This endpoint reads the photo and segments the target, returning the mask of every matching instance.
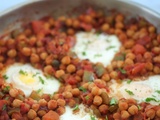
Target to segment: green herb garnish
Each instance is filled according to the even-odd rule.
[[[36,92],[39,94],[43,89],[41,88],[42,89],[38,89]]]
[[[103,55],[101,54],[95,54],[94,57],[101,57]]]
[[[7,106],[5,103],[2,108],[2,111],[6,110]]]
[[[129,79],[128,81],[127,79],[127,84],[129,84],[133,81]]]
[[[79,109],[79,105],[77,103],[76,105],[73,109],[73,111],[78,110]]]
[[[108,120],[108,116],[106,114],[106,119],[104,120]]]
[[[92,114],[90,117],[91,120],[96,120],[94,116]]]
[[[141,106],[139,105],[137,105],[139,111],[140,109],[141,111]]]
[[[87,89],[81,86],[80,88],[79,86],[79,90],[83,92],[86,92],[87,90]]]
[[[86,54],[85,50],[84,52],[83,50],[82,55],[85,56]]]
[[[119,68],[119,70],[122,74],[126,74],[127,73],[126,70]]]
[[[43,78],[39,76],[39,80],[43,85],[45,81],[42,79]]]
[[[3,90],[5,91],[9,91],[10,90],[10,86],[6,86]]]
[[[7,75],[3,75],[3,77],[6,81],[8,78],[8,76]]]
[[[131,91],[126,89],[125,90],[129,95],[133,95],[135,94]]]
[[[26,72],[22,70],[20,70],[19,73],[23,75],[28,75],[27,72]]]
[[[155,93],[156,91],[159,95],[160,94],[160,90],[156,90]]]
[[[146,98],[145,101],[148,102],[153,101],[158,102],[160,101],[158,101],[154,98],[148,97],[150,98]]]
[[[108,50],[115,48],[115,46],[110,46],[105,49]]]
[[[89,100],[90,97],[89,96],[85,96],[85,99],[88,100]]]
[[[41,73],[36,73],[32,75],[34,76],[33,77],[37,76],[37,75]]]
[[[110,105],[114,105],[117,104],[117,100],[114,98],[113,97],[110,101]]]

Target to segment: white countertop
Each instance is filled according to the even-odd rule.
[[[160,13],[160,0],[131,0],[129,1],[133,1],[148,7],[151,9],[154,9],[152,10],[156,11]],[[22,3],[28,0],[0,0],[0,12],[1,12],[7,9],[16,5],[20,3]],[[128,1],[130,0],[126,0]]]

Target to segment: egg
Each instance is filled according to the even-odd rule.
[[[100,62],[106,66],[110,64],[115,55],[117,51],[119,51],[121,44],[117,36],[113,35],[108,35],[104,33],[103,33],[98,34],[97,32],[96,34],[94,30],[90,32],[80,32],[76,33],[76,40],[77,40],[75,45],[72,50],[72,51],[76,53],[79,58],[83,60],[85,59],[89,59],[91,62],[95,63]]]
[[[118,99],[118,100],[122,98],[127,98],[125,99],[134,98],[139,103],[143,102],[147,102],[152,104],[155,105],[159,105],[160,103],[160,75],[153,75],[155,76],[151,76],[143,80],[135,81],[128,80],[124,80],[120,83],[115,80],[113,80],[110,82],[109,89],[110,89],[109,96]]]
[[[82,104],[80,104],[79,106],[78,104],[79,111],[75,113],[73,113],[73,109],[75,108],[71,108],[68,106],[65,107],[66,111],[63,115],[60,116],[60,120],[92,120],[91,118],[95,119],[94,120],[98,120],[93,114],[92,110],[88,110],[90,111],[88,112],[87,113],[85,109],[87,108]]]
[[[16,63],[6,68],[6,69],[2,74],[7,77],[6,83],[11,83],[13,86],[14,87],[19,89],[22,90],[27,97],[30,95],[33,90],[36,91],[40,91],[41,93],[52,94],[58,90],[60,86],[60,85],[59,81],[52,77],[46,78],[48,77],[44,76],[42,71],[33,67],[29,64],[24,64]]]

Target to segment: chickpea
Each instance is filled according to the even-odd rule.
[[[95,86],[95,87],[92,88],[91,93],[94,95],[100,95],[101,93],[101,89],[99,89],[99,88]]]
[[[40,106],[38,103],[36,103],[32,105],[32,109],[37,112]]]
[[[101,30],[105,32],[105,31],[109,30],[110,27],[109,24],[106,23],[102,25]]]
[[[34,53],[32,53],[30,59],[31,63],[38,63],[39,61],[40,60],[38,55]]]
[[[64,97],[68,99],[68,98],[72,98],[73,96],[71,92],[64,92],[63,95]]]
[[[116,120],[116,119],[119,120],[121,116],[120,113],[117,112],[113,114],[113,118]]]
[[[64,70],[57,70],[55,74],[56,77],[59,78],[65,74]]]
[[[43,52],[40,54],[40,58],[43,60],[45,60],[47,58],[48,54],[47,52]]]
[[[131,116],[130,115],[127,111],[123,110],[122,112],[121,110],[121,118],[123,119],[127,119]]]
[[[147,66],[144,67],[148,70],[152,71],[153,69],[153,64],[151,62],[147,62],[145,65]]]
[[[135,58],[135,54],[131,53],[127,53],[126,58],[128,58],[134,60]]]
[[[125,65],[133,65],[134,63],[132,59],[128,58],[125,60]]]
[[[54,56],[52,55],[50,55],[46,57],[45,62],[48,66],[49,65],[52,64]]]
[[[102,103],[102,98],[100,96],[96,95],[93,100],[93,104],[97,106],[101,105]]]
[[[57,101],[55,100],[50,100],[48,103],[48,109],[56,109],[57,107]]]
[[[66,65],[70,64],[71,60],[69,56],[64,56],[66,57],[63,57],[61,61],[62,63],[62,64]]]
[[[17,94],[19,94],[17,89],[13,88],[11,89],[10,89],[9,93],[11,97],[15,97],[19,95]]]
[[[124,101],[119,101],[118,105],[120,110],[122,111],[123,110],[127,110],[128,108],[128,103]]]
[[[47,105],[47,101],[45,99],[41,99],[37,102],[41,105],[39,106],[43,106],[43,107]]]
[[[76,101],[72,99],[70,99],[68,103],[68,104],[70,107],[74,107],[76,105]]]
[[[28,56],[32,55],[31,54],[31,49],[27,47],[24,47],[22,50],[23,55]]]
[[[132,106],[128,108],[128,112],[132,115],[134,115],[138,113],[138,107],[136,105],[132,105]]]
[[[32,120],[42,120],[38,117],[37,117]]]
[[[118,75],[119,74],[115,71],[113,71],[110,73],[110,77],[113,79],[116,79]]]
[[[104,74],[102,77],[103,80],[107,82],[111,80],[109,74]]]
[[[121,22],[117,22],[115,25],[116,29],[123,29],[124,28],[124,24]]]
[[[22,103],[22,101],[18,99],[14,99],[13,103],[12,104],[13,107],[20,107],[20,106]]]
[[[73,23],[73,27],[75,28],[79,28],[80,26],[80,22],[78,20],[74,20]]]
[[[160,118],[160,108],[156,111],[156,115]]]
[[[41,117],[45,115],[46,113],[46,111],[44,110],[39,110],[37,114],[38,114],[39,117]]]
[[[8,51],[7,54],[10,58],[14,58],[17,54],[17,51],[14,49],[12,49]]]
[[[153,26],[149,26],[148,30],[150,33],[154,33],[156,30],[157,29]]]
[[[105,115],[108,111],[108,106],[104,104],[103,103],[100,107],[99,105],[99,111],[103,114]]]
[[[70,27],[71,25],[72,27],[72,19],[68,18],[67,18],[65,22],[66,26]]]
[[[65,113],[65,108],[60,106],[61,107],[56,108],[58,109],[56,110],[59,115],[61,115]]]
[[[63,99],[58,99],[57,102],[58,106],[65,106],[66,105],[66,101]]]
[[[151,119],[153,119],[154,118],[156,113],[155,110],[151,109],[150,109],[146,112],[146,116]]]
[[[70,35],[74,35],[75,33],[74,29],[70,28],[67,30],[67,34]]]
[[[32,109],[30,109],[27,115],[27,116],[29,119],[33,119],[37,117],[37,113]]]
[[[71,64],[67,66],[67,72],[72,73],[76,71],[76,67],[72,64]]]
[[[160,72],[160,68],[158,66],[154,66],[153,71],[154,73],[159,74]]]
[[[80,94],[80,92],[78,88],[75,88],[71,90],[71,92],[73,95],[74,96],[79,96]]]
[[[116,15],[115,21],[118,22],[123,22],[124,18],[125,17],[121,14],[117,14],[119,15]]]
[[[53,68],[51,65],[48,65],[44,67],[44,73],[51,74],[49,75],[53,74],[54,69]]]

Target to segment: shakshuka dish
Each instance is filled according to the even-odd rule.
[[[75,17],[71,17],[59,16],[57,19],[50,16],[44,17],[38,20],[33,20],[22,29],[15,29],[6,36],[2,36],[0,40],[0,120],[153,120],[160,120],[160,37],[154,25],[150,23],[142,17],[134,17],[130,18],[119,12],[114,11],[110,14],[105,15],[102,10],[95,10],[92,8],[88,8],[85,12]]]

